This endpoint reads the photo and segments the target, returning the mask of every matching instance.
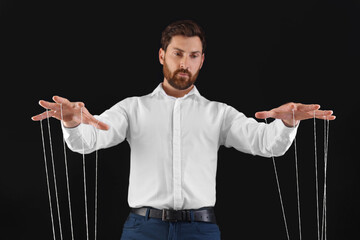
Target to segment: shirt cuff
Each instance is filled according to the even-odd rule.
[[[276,119],[274,122],[276,129],[278,129],[281,134],[279,134],[283,137],[287,136],[288,139],[292,141],[294,140],[296,136],[297,130],[300,124],[300,122],[294,127],[289,127],[285,125],[281,119]]]
[[[77,137],[81,137],[81,131],[80,129],[82,124],[79,124],[78,126],[70,128],[64,126],[62,122],[61,125],[63,133],[64,139],[67,140],[71,138]]]

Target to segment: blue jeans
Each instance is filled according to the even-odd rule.
[[[190,222],[167,222],[160,219],[154,218],[150,218],[142,216],[136,214],[130,213],[124,225],[121,240],[220,240],[220,231],[218,225],[213,223],[197,222],[192,221]]]

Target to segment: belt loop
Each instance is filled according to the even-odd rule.
[[[147,208],[145,218],[146,222],[149,218],[150,210],[150,208]]]
[[[195,218],[194,215],[194,211],[192,210],[190,210],[190,218],[192,223],[193,223]]]

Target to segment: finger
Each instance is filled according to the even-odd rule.
[[[333,114],[333,111],[331,110],[317,110],[316,112],[315,110],[315,115],[316,117],[320,117],[320,118],[324,116],[328,116]]]
[[[97,121],[95,125],[92,121],[91,125],[92,125],[98,129],[103,130],[109,130],[110,126],[103,122],[99,121]]]
[[[319,110],[315,112],[315,117],[319,119],[323,119],[334,120],[336,117],[332,115],[333,113],[333,111],[331,110]]]
[[[56,110],[60,110],[60,105],[58,103],[54,103],[42,100],[40,100],[39,103],[39,105],[46,109]]]
[[[107,130],[111,127],[105,123],[100,121],[93,116],[91,115],[89,116],[90,120],[89,118],[88,123],[89,124],[101,130]]]
[[[53,117],[55,115],[56,111],[50,110],[52,111],[46,111],[40,114],[33,116],[32,119],[34,121],[38,121],[48,118]]]
[[[319,109],[320,107],[320,105],[318,104],[299,104],[296,106],[296,110],[303,112],[315,111]]]
[[[316,117],[317,119],[328,120],[335,120],[336,118],[336,116],[335,115],[331,115],[329,116],[324,116]]]
[[[53,96],[53,98],[52,98],[56,103],[63,104],[68,104],[71,102],[67,99],[59,96]]]

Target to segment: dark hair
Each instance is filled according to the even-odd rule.
[[[180,35],[187,37],[189,37],[198,36],[200,39],[202,43],[202,53],[204,53],[206,47],[205,34],[203,30],[198,24],[191,20],[179,20],[181,21],[177,21],[170,24],[163,30],[161,39],[161,43],[162,49],[166,51],[167,48],[173,36]]]

